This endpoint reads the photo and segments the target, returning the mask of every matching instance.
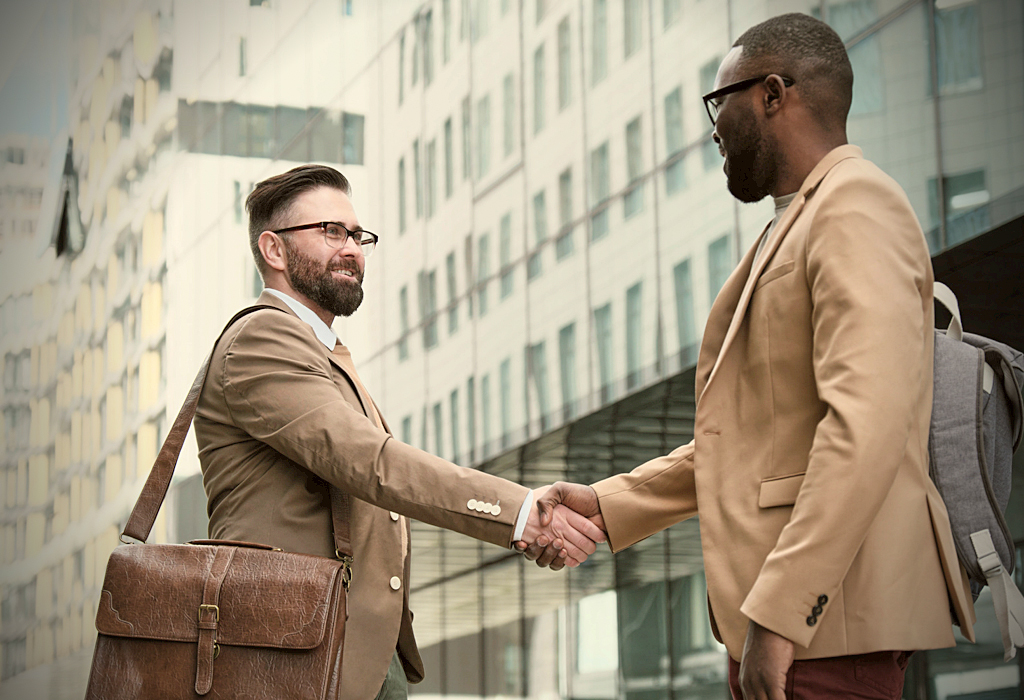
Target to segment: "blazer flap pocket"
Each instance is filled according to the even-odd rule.
[[[759,507],[764,508],[792,505],[794,504],[804,479],[805,473],[796,474],[778,477],[772,477],[762,480],[760,488],[758,503]]]
[[[793,271],[795,267],[795,261],[791,260],[782,263],[766,270],[760,275],[756,284],[755,289],[760,287]]]

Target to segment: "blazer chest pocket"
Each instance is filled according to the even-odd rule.
[[[795,261],[791,260],[765,270],[760,276],[755,286],[755,291],[760,288],[769,283],[792,272],[795,268]]]
[[[805,477],[805,472],[777,477],[772,477],[762,480],[760,488],[758,503],[760,508],[769,508],[781,506],[790,506],[794,504]]]

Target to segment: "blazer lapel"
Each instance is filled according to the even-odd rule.
[[[765,269],[784,238],[803,209],[807,199],[821,182],[827,173],[837,164],[845,159],[862,157],[862,150],[856,146],[844,145],[832,150],[818,163],[802,184],[797,196],[788,208],[774,230],[770,233],[770,238],[758,259],[751,262],[757,246],[757,241],[746,254],[736,271],[750,270],[720,347],[715,355],[715,361],[702,388],[697,386],[698,403],[713,379],[744,318],[757,281]],[[708,325],[712,324],[713,319],[709,318]]]

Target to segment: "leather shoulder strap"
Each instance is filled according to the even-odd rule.
[[[216,340],[210,353],[203,362],[176,418],[170,429],[122,533],[121,542],[127,536],[144,543],[151,531],[170,485],[179,455],[198,406],[199,398],[207,377],[213,353],[223,336],[234,323],[245,316],[262,309],[273,309],[285,313],[280,308],[268,305],[254,305],[241,310],[232,317]],[[349,531],[349,496],[331,485],[331,506],[337,552],[351,557],[352,553]]]

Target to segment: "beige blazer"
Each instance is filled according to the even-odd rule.
[[[954,646],[950,602],[970,639],[975,615],[965,576],[957,561],[945,506],[928,476],[927,446],[932,396],[933,332],[933,277],[927,245],[910,203],[899,186],[851,145],[831,151],[810,173],[754,263],[755,242],[721,290],[710,311],[697,366],[695,440],[666,456],[595,484],[614,552],[699,512],[712,624],[733,658],[740,660],[749,618],[797,643],[796,658],[817,658],[890,650],[915,650]]]
[[[424,672],[412,630],[412,615],[409,609],[410,547],[407,516],[505,547],[511,544],[514,522],[528,489],[491,475],[463,468],[393,439],[390,432],[372,419],[372,402],[339,360],[281,300],[265,291],[257,301],[286,311],[260,310],[235,323],[216,347],[194,421],[210,517],[209,531],[212,538],[254,541],[292,551],[332,557],[334,553],[327,484],[332,484],[352,495],[351,526],[354,566],[343,660],[341,699],[358,700],[377,696],[394,651],[397,647],[410,681],[419,682]],[[493,504],[485,513],[476,509],[476,502]]]

